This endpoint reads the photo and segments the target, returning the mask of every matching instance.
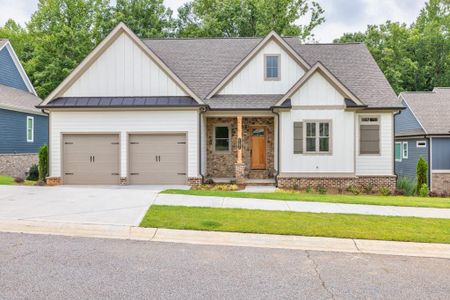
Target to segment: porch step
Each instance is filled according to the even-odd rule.
[[[246,185],[251,186],[275,186],[276,182],[275,179],[271,178],[272,179],[247,179],[246,181]]]

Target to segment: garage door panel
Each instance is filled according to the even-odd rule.
[[[120,154],[119,136],[112,134],[72,134],[63,136],[63,180],[64,184],[120,184],[120,164],[119,160]]]
[[[129,178],[130,184],[186,184],[186,136],[183,134],[134,134],[129,137],[130,144],[129,147]]]

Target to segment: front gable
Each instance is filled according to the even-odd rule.
[[[128,36],[124,33],[122,33],[72,85],[64,92],[63,97],[102,97],[151,96],[187,96],[187,93],[180,88],[175,81],[171,78]]]
[[[297,91],[291,98],[291,102],[292,106],[323,106],[345,106],[345,97],[342,92],[337,89],[319,72],[315,72]]]
[[[16,55],[12,47],[7,40],[3,47],[0,47],[0,84],[4,85],[25,91],[30,93],[35,94],[33,87],[21,65],[19,60]]]
[[[227,83],[219,93],[220,94],[285,94],[289,89],[305,72],[298,62],[284,49],[280,45],[276,40],[272,39],[254,55],[246,65]],[[280,72],[280,76],[279,80],[265,80],[265,55],[279,55]]]
[[[120,23],[72,72],[43,102],[43,107],[53,100],[62,97],[116,97],[189,96],[202,105],[202,101],[191,89],[152,51],[124,24]]]

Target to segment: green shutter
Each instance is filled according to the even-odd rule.
[[[294,154],[299,154],[303,153],[303,123],[301,122],[294,122]]]

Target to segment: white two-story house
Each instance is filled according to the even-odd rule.
[[[350,185],[370,185],[394,188],[394,114],[403,107],[364,44],[303,44],[296,38],[281,37],[273,32],[262,38],[156,39],[140,39],[123,24],[119,24],[109,35],[51,94],[40,107],[50,113],[50,184],[197,184],[208,178],[217,181],[235,181],[240,184],[252,182],[272,182],[281,187],[301,187],[321,185],[328,188],[344,188]]]

